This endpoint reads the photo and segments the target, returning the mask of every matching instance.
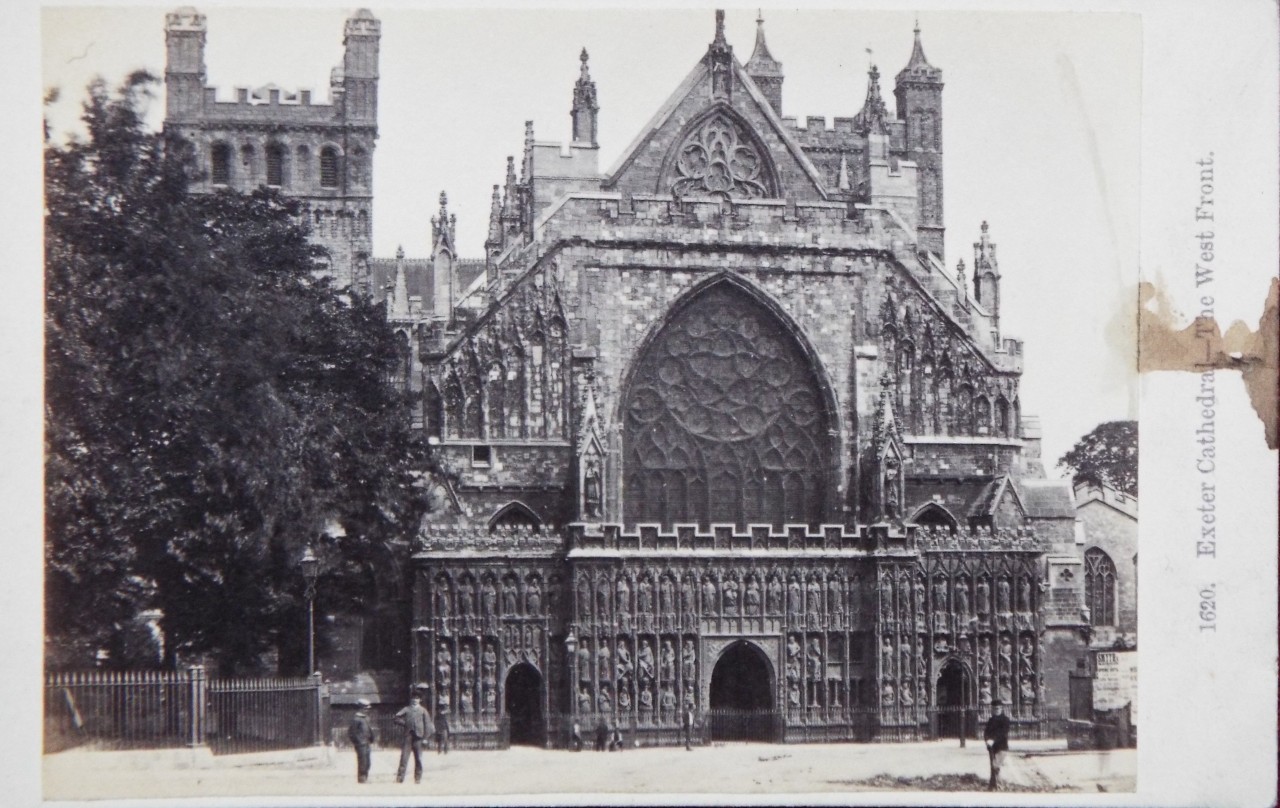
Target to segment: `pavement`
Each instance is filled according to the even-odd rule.
[[[321,749],[217,757],[182,751],[126,752],[71,750],[43,757],[44,797],[49,800],[247,796],[280,797],[397,797],[429,801],[434,798],[532,795],[573,800],[572,795],[683,795],[726,794],[731,795],[838,794],[870,791],[973,790],[982,788],[988,773],[987,755],[981,742],[970,742],[963,750],[955,740],[911,743],[772,745],[762,744],[719,744],[687,751],[682,747],[628,749],[620,752],[549,750],[521,747],[498,751],[453,751],[446,755],[426,754],[423,783],[395,783],[398,751],[374,750],[370,783],[356,784],[354,754],[348,749]],[[1009,791],[1098,793],[1133,791],[1136,786],[1136,750],[1068,752],[1063,741],[1014,741],[1002,775]]]

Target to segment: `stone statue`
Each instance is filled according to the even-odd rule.
[[[1006,614],[1010,612],[1010,585],[1007,578],[1001,577],[998,582],[997,587],[997,609],[999,613]]]
[[[968,617],[970,608],[969,599],[969,592],[967,582],[962,579],[957,581],[955,593],[956,613],[963,617]]]
[[[823,657],[818,638],[814,637],[809,640],[806,656],[808,677],[812,680],[821,680],[823,661]]]
[[[579,687],[577,699],[579,712],[591,712],[591,697],[586,687]]]
[[[828,608],[831,614],[843,614],[843,594],[839,578],[833,577],[828,580]]]
[[[577,650],[578,664],[578,672],[579,680],[585,682],[589,682],[592,677],[591,661],[592,657],[590,650],[585,643]]]
[[[977,588],[976,603],[978,615],[984,616],[990,613],[990,590],[988,582],[984,577],[978,580]]]
[[[644,639],[637,654],[637,664],[641,683],[646,683],[652,680],[654,675],[654,654],[650,640]]]
[[[675,587],[669,575],[663,575],[660,582],[659,589],[659,610],[661,614],[667,615],[674,614],[675,608]]]
[[[990,640],[986,637],[982,637],[979,642],[978,659],[978,670],[980,675],[986,676],[990,676],[992,672],[992,661],[990,649]]]
[[[692,614],[696,611],[695,596],[695,588],[692,576],[687,576],[681,581],[680,596],[680,604],[681,612],[685,614]]]
[[[775,575],[770,578],[768,585],[767,598],[767,610],[769,614],[777,615],[782,613],[782,585],[778,577]]]
[[[444,619],[450,618],[451,608],[447,581],[437,581],[437,587],[435,591],[435,612],[437,617]]]
[[[936,613],[945,613],[947,609],[947,589],[945,580],[941,578],[936,578],[933,584],[933,608]]]
[[[1002,673],[1012,670],[1012,655],[1013,651],[1011,639],[1007,635],[1003,635],[1000,640],[999,659],[1000,670]]]
[[[881,658],[881,664],[882,670],[886,675],[892,670],[893,662],[893,645],[891,637],[887,636],[882,637]]]
[[[999,694],[1001,701],[1005,704],[1012,704],[1012,692],[1009,677],[1002,673],[999,677]]]
[[[697,654],[693,641],[687,638],[682,646],[681,663],[681,674],[683,681],[691,682],[696,680],[696,666]]]
[[[470,715],[473,711],[473,695],[469,684],[464,684],[459,697],[459,705],[460,713],[464,715]]]
[[[672,681],[675,677],[675,654],[673,646],[670,640],[663,639],[660,653],[660,672],[662,680],[667,681]]]
[[[810,579],[806,588],[806,609],[809,614],[816,615],[822,613],[821,595],[822,591],[820,583],[815,579]]]
[[[534,579],[529,582],[526,597],[526,613],[531,616],[537,616],[541,614],[541,591],[538,579]]]
[[[639,696],[639,706],[642,711],[651,712],[653,709],[653,696],[651,687],[645,687],[641,689]]]
[[[597,703],[597,709],[601,712],[611,712],[613,708],[612,694],[609,684],[602,683],[598,694]]]
[[[716,587],[709,575],[703,579],[702,590],[702,610],[704,615],[712,615],[716,613],[715,603]]]
[[[892,706],[895,702],[896,698],[895,689],[893,683],[889,681],[885,681],[882,687],[882,704],[886,706]]]
[[[492,683],[496,681],[496,675],[497,655],[492,643],[486,643],[482,652],[481,659],[481,677],[484,682]]]
[[[620,640],[617,644],[615,659],[615,670],[618,679],[621,679],[631,673],[633,666],[630,654],[626,642]]]
[[[892,609],[894,604],[893,595],[893,585],[890,575],[886,574],[881,577],[879,585],[880,591],[880,597],[882,610],[887,611]]]
[[[578,588],[577,604],[580,615],[585,619],[590,619],[592,612],[592,606],[591,585],[586,575],[578,578],[577,590]]]
[[[630,593],[629,584],[625,576],[620,575],[617,580],[616,585],[617,611],[618,615],[625,615],[630,613]]]
[[[676,707],[676,697],[670,685],[667,684],[662,686],[660,694],[660,709],[662,713],[671,713],[675,711]]]
[[[914,613],[918,616],[922,618],[925,612],[925,585],[923,581],[920,577],[916,577],[913,584]]]
[[[458,604],[459,614],[464,618],[472,615],[473,611],[473,588],[469,581],[464,578],[458,588]]]
[[[761,600],[761,595],[759,585],[756,579],[753,577],[748,580],[744,596],[744,612],[746,615],[753,616],[760,614]]]
[[[459,652],[458,658],[461,677],[468,681],[474,677],[475,671],[475,657],[469,646],[463,645]]]
[[[513,616],[518,614],[518,594],[517,589],[513,581],[509,580],[503,582],[503,605],[504,615]]]
[[[984,706],[992,704],[991,684],[989,677],[985,676],[980,678],[979,693],[979,703]]]
[[[607,641],[602,640],[599,644],[597,655],[597,668],[598,676],[601,681],[607,680],[610,676],[611,672],[610,668],[611,652]]]
[[[684,705],[685,709],[695,709],[697,703],[696,692],[693,683],[685,683],[684,688]]]
[[[738,583],[734,580],[730,579],[724,581],[722,585],[723,599],[723,609],[725,614],[737,614],[738,608]]]
[[[911,683],[909,682],[904,682],[900,692],[900,703],[904,706],[912,706],[914,703],[914,699],[912,693]]]
[[[482,708],[484,713],[491,714],[496,712],[496,689],[492,688],[487,688],[484,693],[484,703]]]
[[[799,708],[801,702],[798,682],[793,681],[789,683],[788,694],[788,704],[793,708]]]
[[[1020,667],[1021,673],[1028,676],[1034,672],[1033,658],[1034,650],[1032,641],[1030,637],[1024,635],[1020,641],[1019,647]]]
[[[602,580],[597,589],[597,615],[600,620],[607,620],[610,613],[610,588],[607,582]]]
[[[497,605],[497,592],[496,588],[491,580],[486,579],[482,585],[480,598],[481,604],[481,614],[485,617],[494,617]]]
[[[793,617],[797,616],[801,613],[802,607],[802,594],[801,587],[798,580],[793,577],[788,581],[788,605],[787,603],[788,614]]]
[[[1022,703],[1029,704],[1036,702],[1036,695],[1033,677],[1028,675],[1021,678],[1020,693]]]
[[[593,456],[587,458],[583,481],[583,509],[584,517],[591,519],[599,519],[602,511],[601,492],[601,484],[599,462],[597,458]]]
[[[910,674],[914,667],[912,664],[912,646],[908,640],[904,638],[899,646],[900,664],[899,670],[906,676]]]
[[[1032,596],[1030,579],[1025,576],[1020,576],[1018,580],[1019,581],[1018,598],[1018,611],[1026,613],[1031,613],[1031,602]]]
[[[618,692],[617,703],[619,712],[630,712],[632,708],[632,701],[628,689],[620,684]]]
[[[637,605],[636,610],[638,615],[650,615],[653,611],[653,589],[652,584],[647,576],[640,580],[638,587],[637,598]]]

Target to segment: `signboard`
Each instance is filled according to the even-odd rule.
[[[1097,652],[1095,656],[1094,708],[1098,710],[1111,710],[1131,704],[1131,721],[1137,724],[1137,651],[1113,651],[1111,652]]]

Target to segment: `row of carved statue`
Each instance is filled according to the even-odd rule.
[[[676,693],[683,693],[681,704],[686,708],[697,708],[698,655],[694,638],[641,636],[635,639],[603,637],[581,639],[572,662],[572,677],[576,682],[576,699],[579,712],[640,711],[674,711],[677,706]]]

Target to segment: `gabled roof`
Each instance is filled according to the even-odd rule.
[[[706,59],[701,59],[661,106],[608,172],[603,186],[611,191],[627,184],[628,175],[641,156],[652,149],[652,160],[662,163],[671,149],[680,147],[673,139],[704,112],[726,102],[713,98],[710,92],[711,72]],[[741,64],[732,57],[732,102],[728,104],[732,111],[759,135],[769,135],[764,140],[775,138],[783,147],[781,155],[775,148],[768,156],[776,163],[789,162],[794,170],[786,172],[787,178],[804,177],[814,196],[826,200],[828,195],[822,175],[784,124]],[[652,193],[657,189],[651,187],[635,188],[638,192]]]

